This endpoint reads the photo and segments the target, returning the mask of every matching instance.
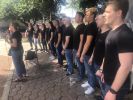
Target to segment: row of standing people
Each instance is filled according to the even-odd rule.
[[[124,22],[124,19],[128,10],[128,8],[129,4],[127,0],[110,0],[107,5],[107,6],[103,15],[98,15],[95,20],[96,13],[96,9],[92,8],[86,9],[85,18],[86,25],[83,23],[84,15],[83,13],[79,12],[76,13],[75,20],[78,24],[78,25],[75,30],[73,26],[71,23],[71,19],[68,17],[63,18],[63,25],[61,26],[59,25],[59,21],[54,19],[53,24],[49,24],[53,22],[50,22],[44,33],[48,36],[49,36],[48,41],[46,38],[45,40],[48,45],[52,55],[55,56],[57,55],[59,65],[62,65],[63,63],[62,55],[65,55],[67,63],[67,71],[66,75],[70,77],[73,73],[73,62],[76,63],[79,72],[78,77],[79,80],[83,80],[85,75],[86,74],[88,78],[88,81],[81,85],[82,87],[86,88],[85,94],[92,94],[95,90],[97,82],[98,83],[99,83],[101,90],[102,94],[102,98],[104,98],[104,100],[123,100],[123,98],[127,92],[129,88],[130,80],[130,73],[132,66],[133,56],[133,47],[131,44],[133,37],[132,32],[127,26]],[[34,33],[34,39],[35,37],[35,33]],[[124,8],[122,7],[125,6]],[[74,55],[74,60],[73,58]]]

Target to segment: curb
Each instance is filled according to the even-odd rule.
[[[13,74],[14,68],[14,67],[13,63],[12,63],[9,74],[8,75],[7,81],[6,82],[4,86],[3,94],[2,95],[1,100],[8,100],[9,92],[10,92],[10,88],[12,81]]]

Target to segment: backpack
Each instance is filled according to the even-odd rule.
[[[37,56],[35,52],[35,51],[28,50],[26,53],[25,58],[25,60],[34,60],[32,59],[37,58]]]

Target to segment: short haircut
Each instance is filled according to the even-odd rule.
[[[94,15],[94,19],[95,18],[97,13],[97,9],[94,7],[90,7],[92,8],[86,8],[86,13],[89,12],[90,12],[91,15]]]
[[[107,3],[107,7],[109,5],[113,5],[114,6],[114,10],[121,10],[122,12],[122,17],[124,20],[126,16],[129,8],[129,1],[127,0],[109,0]]]
[[[84,18],[84,14],[82,12],[78,12],[75,14],[77,14],[83,18]]]

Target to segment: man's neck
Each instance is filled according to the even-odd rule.
[[[87,23],[90,24],[95,21],[93,20],[92,20]]]
[[[124,21],[123,20],[119,20],[117,21],[112,25],[111,26],[112,30],[115,30],[116,29],[120,26],[124,24]]]
[[[82,21],[78,23],[78,25],[83,24],[83,21]]]
[[[103,25],[101,28],[101,33],[103,33],[111,29],[106,25]]]

